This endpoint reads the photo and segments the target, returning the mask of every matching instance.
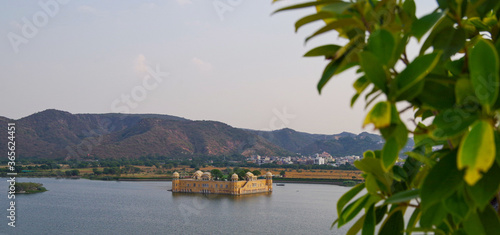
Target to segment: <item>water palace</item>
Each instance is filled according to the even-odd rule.
[[[196,171],[191,178],[185,179],[179,179],[179,173],[175,172],[173,173],[172,186],[172,192],[201,193],[226,194],[235,195],[252,194],[257,193],[272,192],[272,173],[268,171],[265,175],[265,179],[257,179],[257,177],[250,172],[246,172],[245,180],[238,181],[238,174],[233,174],[230,181],[219,181],[213,180],[210,172]]]

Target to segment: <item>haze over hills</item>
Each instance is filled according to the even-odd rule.
[[[271,142],[283,148],[298,154],[308,155],[316,153],[327,152],[333,156],[360,155],[365,151],[369,149],[381,149],[383,145],[383,140],[381,136],[374,134],[363,132],[358,135],[347,132],[343,132],[339,134],[328,135],[320,134],[311,134],[302,132],[298,132],[288,128],[277,130],[271,132],[261,131],[252,131],[264,137]]]
[[[168,115],[150,114],[72,114],[68,112],[50,109],[16,120],[0,117],[0,125],[6,126],[8,121],[14,121],[16,125],[17,156],[21,157],[46,158],[77,158],[90,156],[105,158],[136,158],[147,155],[176,156],[209,155],[227,155],[240,154],[246,156],[255,154],[271,156],[287,156],[297,154],[309,155],[325,151],[334,156],[360,155],[367,149],[382,149],[383,142],[380,136],[364,132],[358,135],[345,132],[334,135],[323,135],[298,132],[291,129],[284,129],[273,131],[258,131],[235,128],[223,123],[215,121],[194,121],[183,118]],[[0,138],[0,144],[6,146],[6,138]]]

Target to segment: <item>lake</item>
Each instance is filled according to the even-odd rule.
[[[5,215],[0,228],[0,233],[9,234],[153,234],[320,234],[346,234],[349,225],[339,230],[329,228],[336,217],[336,202],[349,188],[340,186],[313,184],[295,184],[289,183],[284,186],[273,185],[274,192],[267,194],[236,196],[191,194],[173,193],[166,190],[171,188],[171,182],[145,181],[138,182],[77,180],[45,178],[18,178],[17,182],[33,182],[42,183],[49,191],[37,194],[16,196],[16,228],[8,227],[7,210],[9,201],[6,190],[0,200],[0,207]],[[1,179],[0,188],[7,189],[6,177]]]

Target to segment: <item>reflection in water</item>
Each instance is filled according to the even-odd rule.
[[[175,200],[176,197],[197,197],[206,199],[211,200],[218,200],[227,199],[231,200],[238,201],[246,200],[258,197],[271,197],[272,193],[273,192],[267,192],[252,194],[245,194],[237,196],[238,195],[220,194],[210,194],[190,193],[176,192],[172,192],[172,196]]]

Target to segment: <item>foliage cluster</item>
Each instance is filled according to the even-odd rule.
[[[338,219],[334,222],[340,227],[357,218],[347,234],[374,234],[378,224],[380,234],[398,234],[418,232],[431,232],[437,234],[497,234],[500,229],[499,213],[492,204],[498,200],[500,180],[500,137],[498,117],[500,109],[499,87],[500,17],[500,0],[437,0],[437,9],[421,18],[416,16],[416,0],[318,0],[285,7],[277,11],[316,7],[316,13],[300,18],[295,25],[296,29],[312,22],[324,21],[325,25],[305,40],[333,31],[348,42],[342,45],[326,45],[310,50],[305,56],[320,56],[329,61],[318,83],[319,92],[335,76],[354,67],[357,77],[354,83],[355,93],[351,100],[351,106],[363,95],[369,109],[363,125],[373,125],[383,136],[385,143],[381,150],[365,151],[362,160],[356,162],[354,166],[363,171],[365,182],[354,187],[340,198],[337,204]],[[410,133],[414,135],[415,143],[414,149],[406,153],[409,157],[401,168],[395,164],[398,154],[404,147]],[[413,123],[404,122],[400,115],[407,111],[413,111]],[[421,47],[415,59],[408,56],[409,47]],[[409,44],[411,39],[419,41],[419,45]],[[406,222],[404,216],[407,212],[412,215]]]

